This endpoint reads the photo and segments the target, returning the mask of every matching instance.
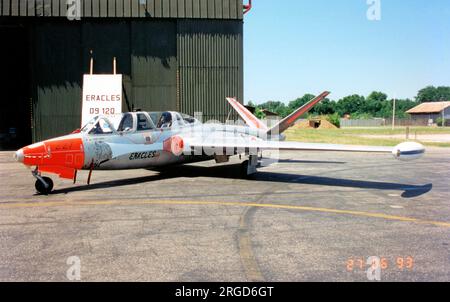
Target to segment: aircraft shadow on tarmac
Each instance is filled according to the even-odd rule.
[[[433,187],[432,183],[420,186],[407,184],[345,179],[317,176],[267,172],[262,171],[251,177],[248,181],[262,181],[284,183],[293,183],[334,187],[354,188],[380,190],[385,190],[404,191],[401,195],[404,198],[411,198],[423,195],[431,191]],[[241,164],[235,164],[233,165],[227,165],[210,167],[206,167],[186,165],[166,168],[158,174],[142,177],[124,179],[95,183],[95,171],[93,179],[94,183],[90,185],[85,185],[54,190],[51,194],[66,194],[71,192],[84,191],[113,187],[118,187],[151,182],[174,178],[181,178],[186,177],[190,178],[203,177],[234,179],[240,179]]]

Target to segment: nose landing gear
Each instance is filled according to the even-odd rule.
[[[39,172],[37,167],[33,172],[32,170],[32,175],[36,178],[35,187],[38,192],[45,195],[49,194],[53,189],[54,184],[53,183],[52,179],[48,177],[42,177]]]

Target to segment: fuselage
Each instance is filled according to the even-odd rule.
[[[29,166],[36,166],[44,172],[58,173],[63,178],[73,178],[73,171],[94,169],[99,170],[137,169],[144,168],[148,169],[170,165],[203,161],[212,159],[216,156],[202,150],[189,149],[184,143],[185,140],[194,141],[202,141],[207,140],[211,142],[233,140],[239,139],[266,140],[268,135],[263,131],[240,125],[227,125],[215,123],[209,123],[203,124],[196,120],[190,123],[179,120],[180,114],[172,112],[174,121],[178,119],[178,123],[174,123],[169,127],[161,127],[155,126],[155,122],[150,118],[151,114],[142,112],[128,113],[131,127],[117,130],[108,119],[100,117],[89,126],[75,133],[30,145],[21,149],[16,152],[16,159]],[[147,117],[148,129],[139,129],[139,123]],[[102,122],[108,131],[97,129]],[[279,135],[276,139],[280,139]]]

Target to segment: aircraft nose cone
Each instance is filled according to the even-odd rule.
[[[22,162],[23,163],[24,158],[24,154],[22,149],[21,149],[17,151],[16,151],[14,155],[14,159],[18,162]]]

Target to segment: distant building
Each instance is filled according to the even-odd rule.
[[[409,113],[413,119],[427,119],[436,124],[438,118],[444,117],[446,120],[450,120],[450,101],[445,102],[431,102],[423,103],[407,111],[408,115]]]
[[[256,110],[256,107],[247,105],[245,105],[246,109],[248,110],[253,114],[255,114]]]
[[[265,116],[264,119],[268,127],[271,127],[277,124],[277,123],[280,119],[280,116],[276,113],[270,111],[266,109],[262,109],[261,111],[264,115]],[[257,108],[253,106],[245,105],[246,109],[249,110],[252,114],[256,115],[256,110]]]
[[[264,109],[263,108],[262,113],[265,115],[266,119],[277,120],[281,119],[280,118],[279,114],[273,112],[266,109]]]

